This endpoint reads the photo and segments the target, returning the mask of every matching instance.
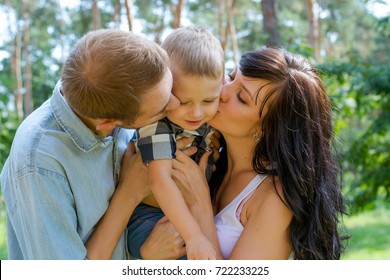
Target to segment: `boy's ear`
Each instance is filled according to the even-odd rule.
[[[117,121],[114,119],[101,119],[96,125],[96,130],[99,131],[110,131],[114,129],[117,125]]]

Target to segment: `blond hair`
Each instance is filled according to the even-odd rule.
[[[169,59],[165,51],[155,43],[145,38],[130,32],[116,29],[102,29],[87,33],[79,40],[67,59],[64,65],[61,78],[63,95],[73,110],[81,115],[92,118],[102,118],[122,120],[133,122],[138,115],[143,95],[162,80],[165,75],[169,65]]]
[[[224,77],[224,52],[219,41],[212,33],[205,29],[200,27],[184,27],[175,30],[167,36],[167,38],[163,41],[162,46],[167,52],[170,58],[172,67],[178,67],[183,74],[201,76],[218,79]],[[174,72],[177,69],[173,69]]]

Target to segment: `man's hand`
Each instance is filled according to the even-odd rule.
[[[133,142],[129,142],[127,149],[123,157],[122,161],[122,165],[119,183],[117,187],[123,187],[130,188],[129,190],[134,197],[138,197],[140,201],[151,194],[150,187],[150,183],[148,178],[147,167],[143,164],[140,153],[135,153],[135,148]]]
[[[140,250],[142,258],[146,260],[173,260],[183,256],[186,254],[186,249],[184,245],[184,241],[181,237],[178,232],[173,225],[165,216],[157,222],[148,238],[145,241]]]

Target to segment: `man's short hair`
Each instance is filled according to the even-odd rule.
[[[116,29],[103,29],[89,32],[80,39],[65,62],[62,73],[62,93],[73,110],[81,115],[92,118],[102,118],[124,120],[131,122],[139,115],[140,105],[144,94],[160,82],[165,75],[169,65],[169,59],[165,51],[155,43],[146,38],[128,31],[124,31]]]

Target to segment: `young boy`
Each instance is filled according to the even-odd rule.
[[[143,162],[147,164],[151,182],[151,189],[154,196],[147,197],[136,209],[128,225],[128,247],[132,255],[137,258],[142,258],[140,248],[158,220],[165,214],[179,232],[185,242],[188,259],[215,259],[216,254],[211,243],[201,231],[199,226],[191,214],[178,188],[172,178],[172,160],[175,156],[176,147],[175,140],[182,137],[195,137],[194,144],[199,148],[194,160],[199,160],[202,154],[207,150],[212,130],[206,123],[215,115],[219,104],[219,100],[224,74],[224,52],[219,42],[210,32],[200,28],[180,28],[171,33],[161,45],[169,54],[173,79],[173,94],[180,100],[180,106],[170,112],[166,118],[154,124],[142,128],[137,131],[137,146],[141,153]],[[209,163],[207,170],[210,175],[212,163]]]

